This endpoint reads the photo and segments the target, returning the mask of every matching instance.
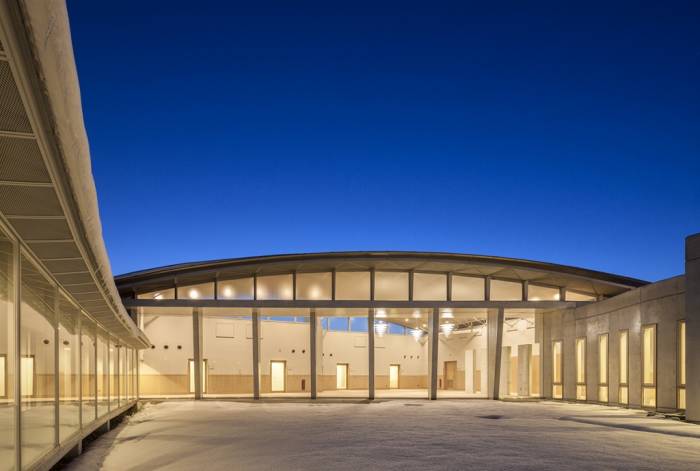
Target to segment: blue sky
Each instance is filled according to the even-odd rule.
[[[179,262],[264,254],[342,250],[418,250],[500,255],[569,264],[652,280],[683,273],[683,237],[700,230],[700,5],[696,2],[523,3],[519,2],[392,3],[284,2],[67,2],[105,238],[115,274]]]

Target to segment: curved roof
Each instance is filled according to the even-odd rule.
[[[219,279],[227,279],[297,272],[350,271],[370,270],[385,271],[405,271],[450,273],[454,275],[489,276],[494,278],[520,280],[605,296],[612,296],[631,289],[645,285],[647,281],[586,269],[550,263],[504,257],[436,252],[368,251],[354,251],[271,255],[176,264],[118,275],[115,279],[118,288],[123,297],[138,293],[168,288],[177,285],[181,286]]]

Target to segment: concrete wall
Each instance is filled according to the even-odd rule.
[[[687,358],[686,381],[686,399],[687,405],[686,414],[689,421],[700,422],[700,233],[686,238],[685,260],[686,296],[685,310],[686,322],[686,354]]]
[[[552,385],[551,349],[553,340],[563,340],[563,366],[564,400],[576,400],[575,353],[575,339],[586,337],[586,371],[587,401],[598,402],[598,335],[608,333],[608,367],[609,403],[618,403],[619,371],[619,330],[629,330],[629,407],[640,407],[642,387],[641,366],[641,330],[644,325],[653,324],[657,325],[657,410],[675,410],[677,406],[677,383],[678,327],[679,321],[685,318],[685,276],[679,276],[639,288],[606,300],[570,309],[543,312],[544,353],[543,390],[544,397],[551,397]]]

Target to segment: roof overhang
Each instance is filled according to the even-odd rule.
[[[104,328],[127,344],[139,348],[150,345],[148,340],[131,319],[122,304],[114,283],[102,235],[95,187],[91,169],[89,148],[83,120],[79,88],[65,2],[0,1],[0,93],[3,99],[0,123],[0,145],[3,149],[3,165],[0,169],[0,215],[18,238],[23,249],[32,255],[78,305]]]

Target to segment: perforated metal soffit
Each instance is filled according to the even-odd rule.
[[[46,70],[46,64],[41,64],[42,53],[33,48],[31,29],[41,30],[44,18],[28,18],[34,6],[18,7],[19,2],[9,1],[0,7],[2,41],[0,45],[0,212],[29,249],[43,264],[47,270],[84,310],[108,331],[126,343],[139,348],[147,344],[147,339],[131,320],[118,299],[111,275],[95,261],[99,259],[93,251],[96,243],[104,249],[101,237],[97,240],[85,230],[85,212],[77,209],[75,187],[86,175],[70,175],[57,128],[53,120],[66,117],[71,107],[57,101],[71,102],[64,96],[51,95],[52,85],[46,83],[47,78],[61,74]],[[70,47],[66,17],[60,9],[57,15],[45,8],[37,14],[65,23],[47,43],[59,41],[65,53],[66,44]],[[68,97],[79,96],[77,81],[68,85],[76,89],[65,93]],[[99,214],[88,214],[91,223],[99,225]],[[71,48],[68,62],[64,53],[65,67],[73,66]],[[28,112],[30,104],[35,104],[36,115]],[[37,132],[46,122],[52,129]],[[55,112],[53,104],[63,109],[63,115]],[[78,124],[83,125],[81,116]]]

